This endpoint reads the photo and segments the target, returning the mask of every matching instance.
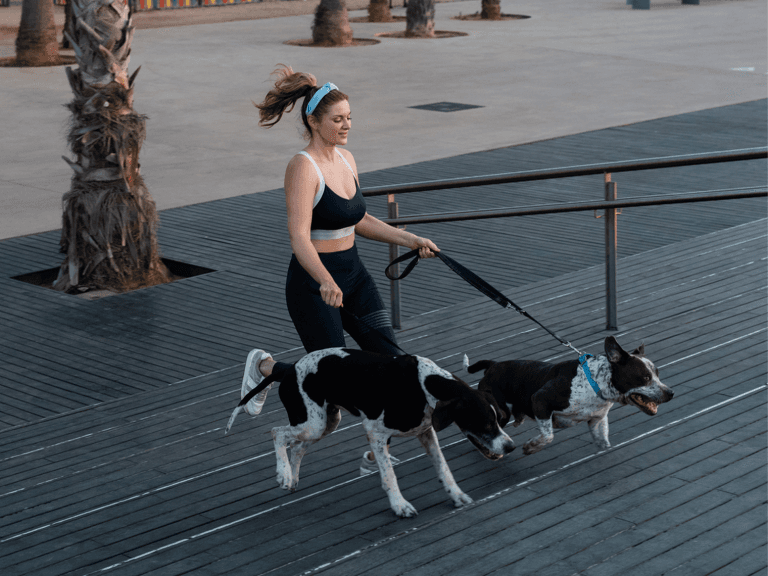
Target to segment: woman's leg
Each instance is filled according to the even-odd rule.
[[[355,288],[350,294],[345,295],[345,309],[355,315],[360,322],[354,322],[349,319],[344,318],[344,328],[363,350],[386,354],[399,355],[403,353],[397,345],[397,340],[391,322],[390,316],[384,305],[373,279],[363,267]]]
[[[311,278],[307,272],[303,270],[297,260],[293,257],[290,264],[286,284],[286,302],[290,317],[307,353],[322,349],[345,346],[344,331],[342,324],[340,311],[324,303],[319,293],[319,284]],[[324,255],[329,269],[333,261],[328,256]],[[335,279],[344,290],[344,284],[341,278]]]

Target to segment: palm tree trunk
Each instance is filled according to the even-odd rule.
[[[481,19],[497,20],[501,20],[501,13],[500,0],[482,0]]]
[[[389,0],[371,0],[368,6],[369,22],[388,22],[392,20],[391,11],[389,5]]]
[[[16,41],[16,62],[18,66],[42,66],[54,64],[58,59],[58,46],[54,21],[53,0],[23,0],[21,20]]]
[[[353,34],[348,19],[348,12],[344,0],[322,0],[315,11],[315,17],[312,29],[313,33],[313,42],[318,45],[331,46],[342,46],[351,44]]]
[[[156,238],[158,219],[155,204],[139,173],[139,152],[145,136],[145,117],[133,111],[133,90],[138,68],[130,78],[127,73],[131,43],[134,31],[127,3],[123,0],[69,0],[72,4],[74,24],[68,34],[78,62],[78,69],[67,68],[67,75],[75,97],[68,107],[73,114],[67,141],[76,160],[65,159],[74,170],[70,191],[63,196],[64,208],[60,249],[66,256],[54,285],[56,289],[71,292],[100,288],[122,291],[169,281],[170,275],[161,260]]]
[[[405,35],[408,37],[434,37],[434,23],[435,11],[434,0],[408,0],[408,4],[406,12],[406,30]]]
[[[71,2],[67,1],[64,7],[65,15],[64,30],[70,30],[70,37],[72,34],[71,29],[73,25],[72,18],[72,9]],[[71,49],[72,47],[68,39],[67,35],[64,35],[61,45],[62,49]]]

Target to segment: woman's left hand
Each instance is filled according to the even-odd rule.
[[[432,258],[437,256],[436,253],[440,251],[438,247],[429,239],[420,237],[416,237],[412,245],[412,249],[419,249],[419,258]]]

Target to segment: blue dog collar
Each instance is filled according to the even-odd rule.
[[[338,89],[336,85],[332,83],[328,82],[321,87],[311,98],[306,110],[306,115],[311,115],[314,110],[321,100],[332,90],[336,90]]]
[[[584,354],[579,357],[579,362],[582,369],[589,383],[599,398],[604,399],[602,392],[592,376],[589,368],[586,360],[594,356],[590,354]]]

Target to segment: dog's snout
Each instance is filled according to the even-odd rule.
[[[504,445],[503,449],[505,454],[507,454],[511,452],[515,449],[515,445],[513,441],[511,439],[509,442]]]

